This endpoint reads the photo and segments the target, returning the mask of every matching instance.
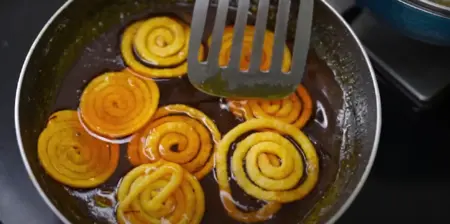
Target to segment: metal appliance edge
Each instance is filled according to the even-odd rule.
[[[427,0],[379,0],[375,1],[371,0],[356,0],[356,2],[359,6],[366,7],[380,20],[408,37],[434,45],[446,46],[450,46],[450,24],[450,7],[438,6]]]

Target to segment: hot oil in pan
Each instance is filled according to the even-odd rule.
[[[273,218],[265,223],[298,223],[311,209],[334,180],[338,169],[340,148],[342,143],[339,135],[338,112],[343,106],[343,94],[331,71],[324,62],[319,60],[315,53],[311,52],[308,59],[308,72],[303,83],[311,95],[315,112],[304,130],[313,142],[320,157],[320,174],[319,183],[311,194],[302,200],[285,205]],[[120,54],[120,43],[121,35],[126,26],[136,20],[148,18],[156,15],[148,12],[144,15],[137,15],[129,20],[105,33],[86,47],[78,61],[67,75],[63,83],[53,111],[64,109],[77,109],[82,90],[90,80],[106,71],[119,71],[126,67]],[[190,84],[186,77],[182,78],[156,80],[160,90],[160,99],[159,106],[177,103],[184,104],[197,108],[214,120],[223,135],[241,122],[233,114],[223,107],[223,102],[218,98],[201,93]],[[125,143],[121,147],[121,155],[119,165],[115,173],[106,183],[95,189],[89,190],[82,190],[67,188],[70,194],[74,196],[92,217],[100,223],[115,223],[115,212],[116,200],[114,194],[120,180],[132,167],[127,158]],[[218,186],[213,171],[201,181],[205,194],[206,211],[202,223],[238,223],[226,214],[220,199]],[[250,209],[259,207],[262,203],[244,194],[233,180],[232,182],[233,197],[241,204]],[[189,24],[189,13],[193,9],[180,6],[176,9],[171,9],[171,14],[156,14],[174,16],[184,20]],[[229,14],[230,26],[232,19],[232,14]],[[211,26],[207,24],[207,29],[211,30]]]

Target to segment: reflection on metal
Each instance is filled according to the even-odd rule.
[[[315,114],[316,119],[314,121],[318,124],[323,128],[326,129],[328,126],[328,119],[327,114],[323,105],[320,101],[316,101],[316,116]]]

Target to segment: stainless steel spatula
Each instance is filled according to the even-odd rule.
[[[227,67],[220,67],[218,62],[229,4],[229,0],[218,0],[217,12],[212,33],[212,39],[207,59],[203,62],[198,61],[198,50],[202,40],[210,0],[196,0],[191,25],[191,34],[189,43],[188,64],[188,76],[191,83],[198,89],[208,94],[221,97],[244,98],[257,98],[276,99],[283,98],[294,92],[304,76],[307,54],[309,49],[313,12],[314,0],[301,0],[298,12],[291,70],[287,73],[282,72],[283,53],[285,44],[291,0],[279,0],[276,18],[274,42],[270,70],[261,72],[260,67],[269,7],[269,0],[259,0],[255,26],[249,70],[240,72],[240,61],[242,44],[244,36],[244,31],[246,26],[250,0],[239,0],[233,35],[230,60]]]

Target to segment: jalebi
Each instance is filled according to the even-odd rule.
[[[180,164],[199,179],[210,172],[214,164],[214,154],[216,150],[216,144],[220,139],[221,135],[214,122],[210,119],[202,112],[194,108],[179,104],[175,104],[159,108],[146,128],[133,135],[131,141],[128,146],[128,156],[132,164],[136,165],[155,162],[164,159],[164,160]]]
[[[168,78],[181,76],[187,74],[187,60],[190,32],[190,28],[186,25],[173,18],[162,16],[164,17],[154,17],[144,21],[138,21],[126,28],[122,38],[121,47],[122,57],[127,65],[136,72],[144,76],[155,78]],[[199,60],[203,60],[204,56],[204,49],[202,45],[199,51]]]
[[[249,68],[252,49],[252,45],[254,36],[255,28],[252,26],[246,26],[244,33],[244,37],[242,46],[240,66],[241,70],[246,70]],[[274,35],[272,31],[266,30],[264,36],[264,41],[260,69],[264,71],[269,70],[271,65],[272,53],[274,41]],[[219,65],[224,66],[228,65],[231,53],[231,49],[233,38],[233,34],[234,28],[231,26],[225,28],[219,58]],[[291,57],[289,49],[285,44],[283,58],[282,71],[287,72],[290,70],[291,61]],[[209,40],[209,44],[211,44],[211,37]]]
[[[118,164],[119,158],[119,149],[118,145],[105,143],[89,135],[82,126],[78,118],[76,110],[62,110],[51,115],[47,126],[42,132],[39,137],[38,144],[38,157],[43,167],[50,176],[56,180],[68,186],[80,188],[89,188],[97,186],[106,181],[114,172]]]
[[[141,79],[126,70],[119,72],[109,72],[101,75],[92,80],[83,91],[80,102],[80,109],[83,121],[90,130],[105,137],[116,138],[124,137],[132,134],[144,126],[150,120],[157,108],[159,101],[159,91],[158,87],[154,81]]]
[[[234,114],[239,117],[243,117],[247,120],[255,118],[268,118],[277,119],[293,125],[300,129],[307,123],[311,116],[313,107],[311,98],[305,87],[303,85],[299,85],[295,93],[284,99],[280,100],[266,100],[262,99],[240,100],[227,100],[230,110]]]
[[[302,199],[313,189],[317,182],[319,170],[317,154],[311,142],[301,131],[294,126],[278,120],[268,119],[252,119],[240,124],[227,133],[219,144],[216,159],[216,172],[223,204],[229,215],[239,221],[244,222],[255,222],[267,220],[280,209],[282,203],[286,203]],[[233,175],[239,186],[248,194],[258,199],[269,202],[259,210],[252,212],[242,211],[237,208],[234,202],[229,182],[228,167],[228,152],[233,143],[237,143],[230,162]],[[283,136],[288,136],[299,145],[303,153],[307,165],[303,164],[302,156],[293,143]],[[238,142],[236,142],[242,135],[250,133],[248,136]],[[306,177],[300,182],[306,169]]]
[[[118,189],[117,196],[119,204],[117,210],[117,221],[122,224],[128,223],[133,224],[160,223],[176,223],[197,224],[201,222],[205,209],[205,202],[203,189],[197,179],[179,165],[174,163],[162,161],[152,164],[144,164],[135,168],[127,174],[122,180]]]

